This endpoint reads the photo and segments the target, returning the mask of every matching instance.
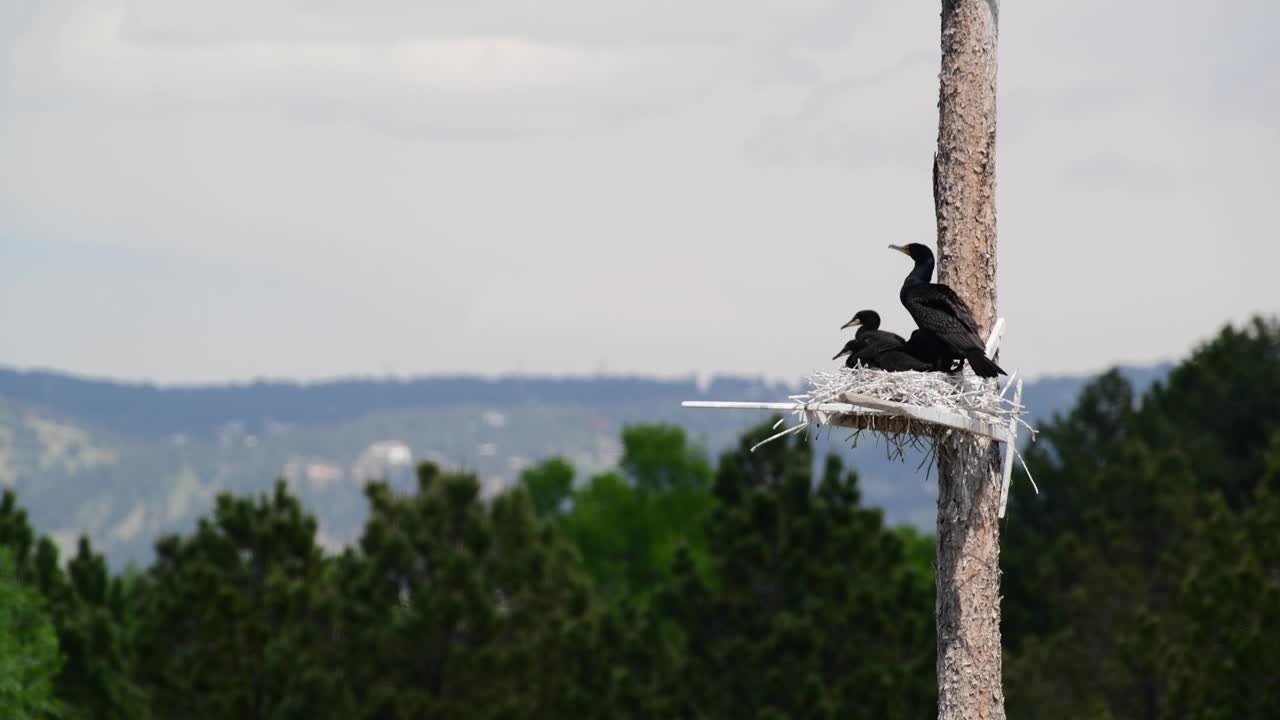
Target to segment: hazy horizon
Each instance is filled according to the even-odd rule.
[[[582,380],[633,380],[664,382],[688,381],[704,384],[716,378],[753,380],[758,379],[767,383],[801,384],[808,372],[803,371],[791,377],[744,372],[700,372],[657,374],[638,372],[586,371],[577,373],[567,372],[528,372],[524,373],[497,371],[487,373],[460,371],[385,374],[377,372],[332,374],[312,377],[272,376],[265,375],[189,381],[160,381],[139,377],[128,377],[71,371],[55,367],[21,366],[0,362],[0,371],[53,374],[88,382],[104,382],[128,385],[152,385],[159,389],[191,389],[241,386],[262,383],[298,384],[304,386],[346,382],[407,382],[458,379],[505,380]],[[1110,363],[1094,368],[1073,372],[1018,373],[1018,377],[1031,381],[1091,377],[1116,367],[1140,369],[1164,367],[1175,364],[1181,356],[1138,363]],[[814,369],[831,370],[828,366],[815,365]]]

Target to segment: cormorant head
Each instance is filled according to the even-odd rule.
[[[855,314],[855,316],[841,327],[842,330],[851,327],[862,326],[872,330],[878,329],[880,325],[880,317],[876,311],[870,310],[862,310]]]
[[[833,356],[832,360],[836,360],[843,356],[850,354],[853,350],[853,346],[858,341],[856,340],[851,340],[846,343],[840,352]]]
[[[924,263],[932,264],[934,261],[934,254],[928,246],[918,243],[910,243],[902,246],[890,245],[888,247],[903,253],[912,258],[917,264]]]

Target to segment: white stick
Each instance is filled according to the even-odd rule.
[[[734,401],[683,401],[681,406],[693,408],[736,409],[761,409],[794,411],[804,409],[829,413],[856,413],[861,409],[848,403],[816,403],[807,405],[802,402],[756,402]]]
[[[1005,385],[1001,390],[999,394],[1003,398],[1006,394],[1011,386],[1013,386],[1019,375],[1019,372],[1016,368]],[[1015,406],[1019,405],[1015,401]]]
[[[1016,450],[1017,428],[1017,420],[1016,416],[1010,423],[1008,432],[1009,436],[1006,447],[1002,471],[1003,473],[1000,498],[999,518],[1004,518],[1008,499],[1009,490],[1011,482],[1012,466]],[[1014,400],[1015,404],[1020,403],[1023,384],[1019,379],[1015,389]]]
[[[900,415],[973,433],[999,441],[1006,441],[1009,435],[1005,429],[959,414],[933,408],[916,406],[854,394],[846,394],[841,397],[849,402],[843,403],[816,403],[807,405],[803,403],[722,401],[683,401],[681,406],[693,408],[730,409],[759,409],[792,411],[804,410],[841,415]]]
[[[750,450],[752,453],[761,446],[780,438],[803,430],[807,427],[807,423],[797,425],[779,432],[772,436],[754,445]]]
[[[957,413],[953,413],[929,407],[922,407],[854,394],[846,393],[841,398],[852,404],[886,412],[895,415],[901,415],[969,432],[998,440],[1003,440],[1008,436],[1004,429]]]
[[[988,358],[993,358],[996,351],[999,347],[1003,334],[1005,322],[1003,316],[996,320],[988,339],[985,353]]]

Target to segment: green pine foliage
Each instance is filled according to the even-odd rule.
[[[923,584],[907,556],[907,545],[899,535],[884,526],[879,511],[861,507],[856,475],[845,471],[835,456],[827,457],[821,478],[814,478],[812,447],[802,438],[790,437],[752,451],[748,448],[772,434],[772,421],[748,431],[737,450],[722,456],[713,489],[718,503],[707,528],[713,581],[704,581],[686,554],[678,564],[673,583],[663,592],[659,613],[680,628],[681,671],[663,688],[677,699],[669,704],[704,717],[832,717],[851,718],[918,717],[930,713],[935,701],[932,584]],[[694,685],[688,677],[715,679]]]
[[[711,490],[712,468],[701,450],[690,445],[683,430],[672,426],[629,426],[622,431],[623,452],[618,471],[595,476],[570,496],[573,510],[558,517],[556,524],[580,551],[597,588],[611,599],[627,598],[644,604],[661,581],[668,577],[678,551],[685,547],[696,565],[705,572],[708,562],[706,547],[705,524],[715,503]]]
[[[1280,718],[1280,663],[1273,648],[1280,629],[1280,558],[1274,538],[1277,519],[1274,484],[1280,416],[1280,324],[1259,319],[1242,328],[1225,328],[1140,399],[1117,373],[1106,373],[1084,391],[1074,411],[1045,425],[1038,443],[1027,452],[1027,461],[1042,491],[1035,497],[1024,478],[1015,478],[1002,547],[1006,695],[1010,717],[1067,718]]]
[[[768,423],[752,428],[714,463],[674,425],[627,426],[617,470],[581,480],[570,463],[556,457],[528,469],[515,489],[483,499],[476,476],[422,464],[415,493],[397,494],[385,483],[367,487],[368,517],[358,544],[338,553],[322,550],[315,520],[283,480],[261,497],[225,495],[192,531],[160,540],[152,567],[114,575],[85,539],[65,563],[51,539],[36,535],[12,492],[0,496],[0,716],[20,718],[451,718],[920,718],[935,710],[933,539],[909,528],[887,528],[879,511],[862,506],[857,476],[833,456],[818,463],[805,437],[790,437],[749,451],[771,432]],[[1043,433],[1025,453],[1042,493],[1017,475],[1002,536],[1004,675],[1009,717],[1212,720],[1280,717],[1280,370],[1280,324],[1259,320],[1220,332],[1140,398],[1118,373],[1106,373],[1085,389],[1071,412],[1039,423]]]
[[[425,464],[419,468],[419,489],[413,497],[395,497],[384,484],[370,487],[371,516],[358,548],[343,554],[337,576],[344,596],[339,615],[339,633],[347,658],[358,658],[344,678],[354,699],[349,717],[390,718],[492,718],[515,717],[548,718],[573,716],[572,669],[586,641],[578,624],[591,622],[591,587],[574,549],[537,518],[529,494],[522,489],[500,497],[487,507],[479,498],[479,484],[473,475],[444,473],[432,464]]]
[[[54,683],[62,663],[55,631],[38,592],[19,583],[16,566],[10,551],[0,546],[0,705],[6,717],[16,720],[34,720],[54,715],[59,708],[54,689]]]
[[[145,683],[156,716],[166,718],[303,718],[325,713],[343,698],[332,677],[306,660],[329,653],[323,608],[325,561],[315,539],[316,523],[289,494],[284,483],[278,481],[272,494],[256,498],[218,497],[213,517],[204,519],[190,536],[164,538],[157,545],[157,560],[141,581],[136,634],[139,679]]]

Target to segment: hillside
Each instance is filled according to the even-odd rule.
[[[703,388],[693,381],[611,377],[566,379],[442,377],[411,380],[346,380],[309,384],[281,382],[170,388],[73,377],[65,374],[0,369],[0,484],[15,489],[37,528],[69,546],[84,531],[115,565],[149,562],[152,543],[161,533],[189,528],[220,491],[259,492],[282,474],[322,522],[322,540],[333,547],[351,541],[365,516],[362,482],[378,476],[407,487],[416,461],[427,460],[476,471],[490,493],[513,481],[522,467],[552,455],[563,455],[577,466],[580,479],[612,465],[618,456],[620,429],[627,423],[666,422],[682,424],[704,447],[718,453],[763,414],[686,410],[679,405],[685,399],[779,399],[794,390],[748,378],[717,378]],[[866,500],[883,508],[890,522],[930,526],[933,513],[933,481],[917,470],[919,458],[890,463],[879,446],[845,449],[842,435],[814,437],[821,449],[836,448],[860,470]],[[1036,416],[1048,416],[1069,406],[1087,377],[1056,377],[1029,382],[1024,395]],[[1163,376],[1166,365],[1124,371],[1140,388]]]

